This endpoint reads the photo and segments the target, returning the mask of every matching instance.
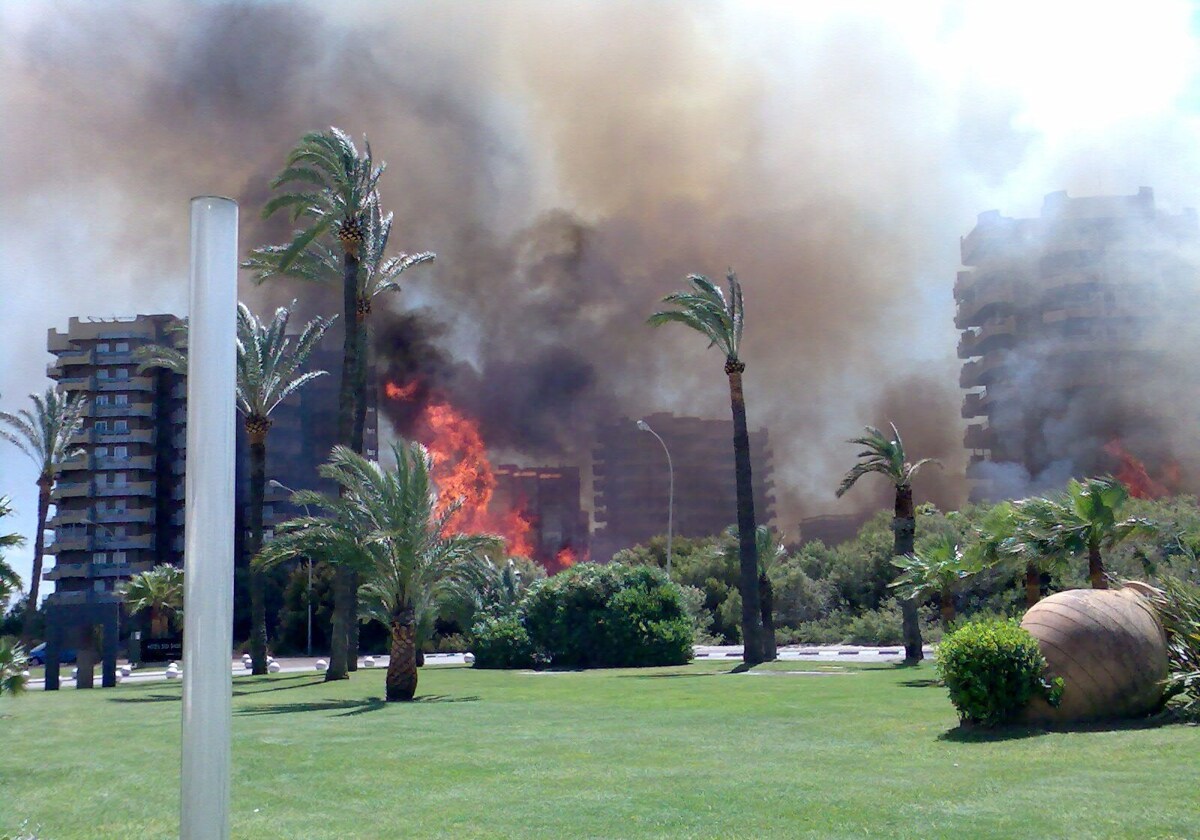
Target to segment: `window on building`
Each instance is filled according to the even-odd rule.
[[[115,458],[122,459],[128,459],[129,457],[128,446],[122,445],[113,447],[113,454]]]
[[[115,348],[116,352],[123,353],[129,351],[130,347],[129,342],[117,342]]]
[[[97,343],[96,349],[98,353],[106,353],[110,352],[110,346],[108,342]]]
[[[112,483],[117,486],[125,486],[127,483],[127,474],[124,472],[118,472],[112,475]]]
[[[96,457],[100,458],[104,458],[108,456],[109,451],[107,446],[97,446],[94,453]]]
[[[126,368],[119,368],[114,371],[115,378],[121,380],[125,380],[129,378],[129,370]]]
[[[104,579],[98,579],[93,582],[94,591],[99,592],[105,592],[105,583],[106,583]]]
[[[116,420],[114,423],[114,431],[119,432],[127,432],[129,427],[128,426],[128,420]]]
[[[98,552],[93,554],[93,563],[101,565],[105,565],[109,563],[109,556],[107,552]]]
[[[101,394],[96,396],[95,400],[96,406],[108,406],[110,403],[110,396],[107,394]]]
[[[116,525],[113,529],[114,536],[119,537],[123,537],[127,536],[127,526],[123,525]]]
[[[115,394],[115,404],[123,406],[128,404],[129,396],[126,394]]]
[[[104,420],[99,420],[94,423],[94,428],[96,432],[101,433],[107,432],[108,428],[108,422]]]
[[[125,564],[127,561],[127,552],[123,551],[115,551],[112,556],[114,564]]]

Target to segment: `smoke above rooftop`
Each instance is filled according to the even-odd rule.
[[[224,193],[240,201],[244,248],[285,238],[287,221],[258,219],[269,181],[300,134],[337,124],[389,162],[380,193],[397,220],[392,240],[404,249],[437,251],[437,263],[416,269],[377,327],[377,346],[387,371],[432,377],[480,420],[488,444],[531,461],[589,461],[591,427],[609,417],[661,411],[727,418],[728,395],[719,354],[683,328],[645,326],[646,316],[693,271],[721,279],[731,266],[743,281],[748,311],[744,352],[749,422],[772,436],[781,527],[792,533],[798,516],[877,505],[887,491],[868,483],[838,504],[832,492],[856,453],[845,441],[867,425],[898,424],[913,455],[943,460],[917,494],[953,506],[966,497],[952,293],[959,238],[989,206],[1022,215],[1052,191],[1129,193],[1142,183],[1157,186],[1160,203],[1176,209],[1200,198],[1194,131],[1173,99],[1123,119],[1120,104],[1146,101],[1110,89],[1108,122],[1095,118],[1082,131],[1047,122],[1046,86],[1013,87],[971,57],[972,39],[987,37],[989,23],[955,2],[904,15],[874,7],[656,3],[379,3],[30,3],[0,11],[4,111],[3,286],[7,300],[0,317],[7,355],[22,358],[0,375],[4,403],[43,386],[45,328],[65,328],[67,317],[181,310],[186,299],[186,206],[191,194]],[[305,314],[337,312],[339,298],[295,285],[252,289],[248,279],[241,295],[261,308],[300,297]],[[1187,25],[1186,4],[1166,4],[1140,26],[1172,48]],[[1185,62],[1158,74],[1182,91],[1195,82],[1195,67]],[[1088,43],[1117,51],[1127,35],[1105,30]],[[24,486],[6,478],[0,492],[18,494]]]

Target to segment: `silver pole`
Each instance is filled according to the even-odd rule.
[[[650,433],[659,441],[663,448],[667,458],[669,474],[668,525],[667,536],[667,544],[666,571],[670,579],[671,572],[673,517],[673,489],[674,485],[672,461],[669,450],[662,437],[655,432],[644,420],[640,420],[636,422],[639,429]]]
[[[188,353],[185,497],[185,590],[182,711],[181,840],[229,840],[229,820],[231,745],[231,660],[232,640],[234,504],[237,235],[238,209],[234,200],[204,195],[191,201],[191,263]]]

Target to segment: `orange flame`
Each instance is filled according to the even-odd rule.
[[[571,567],[578,562],[578,554],[572,547],[566,546],[559,550],[555,557],[555,563],[558,571]]]
[[[1126,487],[1131,497],[1143,499],[1157,499],[1171,494],[1169,488],[1150,476],[1144,464],[1124,447],[1119,438],[1115,438],[1104,446],[1104,451],[1118,461],[1119,465],[1113,476]],[[1178,467],[1173,465],[1174,474],[1178,474]]]
[[[532,523],[526,511],[516,509],[498,512],[491,509],[496,481],[478,425],[468,417],[444,400],[433,398],[424,407],[414,429],[415,436],[429,451],[432,462],[432,478],[439,492],[437,511],[440,515],[456,500],[462,499],[462,505],[447,524],[455,533],[466,534],[490,533],[500,535],[505,540],[508,556],[533,557]],[[418,383],[414,381],[402,386],[390,382],[385,385],[385,393],[390,399],[409,400],[418,390]]]

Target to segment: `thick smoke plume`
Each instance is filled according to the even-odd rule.
[[[778,9],[745,20],[731,7],[691,3],[318,4],[56,3],[7,14],[0,67],[5,79],[4,228],[21,230],[19,270],[54,294],[23,301],[9,334],[38,349],[46,326],[65,327],[67,316],[182,308],[188,197],[223,192],[241,202],[245,248],[286,238],[287,221],[258,219],[269,180],[301,133],[335,124],[361,137],[390,165],[382,184],[383,204],[397,215],[393,241],[404,249],[437,251],[437,263],[414,270],[375,332],[380,367],[398,377],[420,374],[478,417],[490,444],[534,461],[590,461],[590,429],[605,418],[663,410],[727,418],[728,397],[719,354],[682,328],[650,329],[644,319],[692,271],[722,279],[728,266],[739,272],[747,298],[746,387],[751,426],[770,429],[782,527],[792,532],[800,515],[876,505],[886,488],[863,489],[837,505],[832,492],[855,452],[843,442],[868,424],[898,423],[914,456],[940,457],[945,468],[918,491],[945,507],[963,500],[964,483],[951,295],[957,241],[994,186],[1021,164],[1030,146],[1029,131],[1013,128],[1011,100],[968,81],[952,90],[885,26],[832,14],[821,26],[804,28]],[[300,297],[306,314],[338,311],[338,295],[289,284],[254,289],[247,280],[242,295],[262,307]],[[5,380],[5,398],[39,384]],[[771,33],[796,31],[794,46]]]

